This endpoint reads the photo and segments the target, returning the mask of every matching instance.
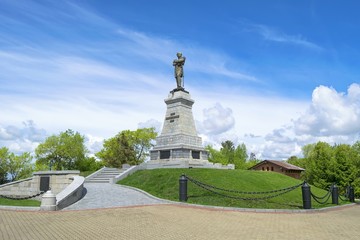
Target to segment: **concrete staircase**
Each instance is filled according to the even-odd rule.
[[[101,169],[92,175],[91,175],[85,179],[85,182],[88,183],[112,183],[112,179],[122,173],[123,171],[122,169],[112,168],[108,168],[106,167]]]

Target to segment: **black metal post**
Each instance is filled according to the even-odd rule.
[[[355,198],[354,189],[352,186],[349,186],[348,191],[348,197],[350,202],[355,202]]]
[[[303,208],[306,209],[311,209],[311,190],[309,185],[305,182],[304,182],[302,186],[302,192],[303,204]]]
[[[338,188],[335,183],[334,183],[332,187],[332,204],[336,204],[336,205],[340,204],[338,202],[339,195],[338,190]]]
[[[186,202],[188,198],[187,195],[187,181],[188,181],[185,175],[186,174],[182,174],[180,177],[179,182],[179,200],[183,202]]]

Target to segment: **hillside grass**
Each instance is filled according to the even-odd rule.
[[[37,200],[13,200],[2,198],[0,196],[0,205],[9,206],[20,206],[35,207],[39,207],[41,204],[41,202]]]
[[[257,191],[269,191],[294,186],[303,182],[278,173],[272,172],[253,171],[245,170],[228,170],[206,169],[155,169],[153,170],[144,170],[138,171],[124,179],[119,181],[118,184],[127,185],[141,189],[157,197],[174,201],[179,201],[179,178],[182,174],[186,174],[187,176],[207,184],[213,185],[221,188],[252,192]],[[200,188],[188,180],[188,203],[217,206],[247,208],[278,209],[302,209],[303,206],[302,199],[301,187],[283,195],[267,200],[241,200],[224,197]],[[314,194],[318,196],[326,195],[327,191],[312,186],[311,189]],[[312,200],[312,208],[319,208],[332,206],[330,197],[328,204],[321,205]],[[222,193],[234,196],[249,197],[260,197],[264,195],[241,195],[222,192]],[[339,199],[340,204],[346,203]]]
[[[96,171],[81,171],[79,175],[84,177],[85,178],[95,172]]]

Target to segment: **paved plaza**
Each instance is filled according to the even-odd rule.
[[[334,239],[338,240],[345,239],[360,239],[360,205],[348,206],[326,211],[307,213],[282,213],[248,212],[236,210],[229,210],[207,207],[199,207],[188,205],[180,205],[157,199],[137,190],[113,184],[85,184],[87,192],[84,198],[77,203],[63,210],[54,212],[48,212],[0,209],[0,240],[25,239],[43,240],[54,239],[157,239],[285,239]]]
[[[107,209],[46,212],[35,212],[0,210],[0,239],[114,239],[318,239],[360,239],[360,205],[330,211],[313,213],[262,213],[218,210],[174,205],[152,205],[150,206],[122,207]]]

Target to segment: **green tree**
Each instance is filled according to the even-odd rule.
[[[127,130],[123,131],[126,137],[129,142],[129,145],[132,146],[135,152],[135,158],[137,163],[140,163],[144,161],[149,155],[149,151],[153,146],[153,140],[155,140],[157,133],[155,132],[155,128],[141,128],[134,131]]]
[[[357,170],[357,177],[353,183],[353,185],[355,189],[355,194],[359,199],[360,195],[360,141],[358,141],[352,145],[352,148],[356,154],[355,161],[354,163]]]
[[[309,148],[313,148],[310,151],[304,153],[304,156],[306,156],[306,166],[305,177],[308,182],[320,188],[326,189],[330,185],[332,184],[331,173],[333,161],[332,162],[333,151],[332,147],[327,143],[323,142],[319,142],[312,147],[314,148],[308,146],[308,145],[304,147],[305,151]]]
[[[296,156],[292,156],[286,161],[289,163],[296,166],[306,169],[306,159],[304,158],[299,158]]]
[[[225,158],[226,163],[224,164],[234,164],[235,158],[235,146],[233,142],[229,140],[225,140],[227,141],[221,143],[221,146],[220,151]]]
[[[104,166],[104,162],[103,161],[99,161],[94,157],[87,157],[85,158],[80,160],[76,162],[76,169],[82,172],[87,171],[96,171],[103,167]]]
[[[13,153],[10,154],[10,156],[8,164],[8,170],[9,182],[13,181],[26,178],[31,176],[34,168],[34,164],[32,162],[33,157],[31,156],[29,152],[25,152],[20,155],[16,155]]]
[[[218,150],[217,150],[211,145],[207,145],[205,148],[206,152],[207,150],[209,154],[208,160],[213,163],[220,163],[224,165],[225,164],[227,164],[227,160],[225,156]]]
[[[7,182],[8,162],[9,162],[10,154],[10,153],[8,149],[9,148],[3,147],[1,148],[0,149],[0,184],[3,184]]]
[[[221,143],[222,146],[220,150],[218,150],[214,149],[212,145],[208,145],[204,148],[209,152],[209,161],[215,163],[220,163],[224,165],[230,164],[234,164],[236,169],[246,169],[247,165],[246,164],[246,160],[248,157],[246,147],[247,146],[243,143],[235,147],[234,143],[232,141],[228,140]]]
[[[72,130],[67,130],[64,132],[62,132],[58,135],[53,135],[49,137],[35,149],[36,158],[36,162],[37,166],[48,166],[55,170],[76,169],[76,165],[78,161],[83,161],[86,157],[87,150],[84,144],[85,137],[76,132],[76,133]]]
[[[308,144],[302,147],[302,151],[304,158],[308,158],[314,149],[316,145],[317,144]]]
[[[334,146],[334,154],[333,163],[331,167],[332,169],[330,177],[330,182],[331,180],[334,182],[343,190],[348,186],[355,181],[359,174],[359,169],[355,165],[357,154],[351,146],[346,144],[342,144]]]
[[[360,141],[358,141],[354,143],[351,147],[353,151],[354,151],[356,155],[355,157],[355,161],[354,163],[357,168],[360,171]],[[358,173],[360,174],[360,172]]]
[[[153,145],[152,141],[156,138],[156,133],[154,128],[142,128],[135,131],[125,130],[119,133],[115,136],[111,138],[104,141],[103,148],[100,152],[96,153],[97,157],[103,160],[106,166],[120,168],[124,164],[136,165],[142,163],[149,154],[149,150]]]
[[[24,178],[30,177],[33,171],[32,156],[27,152],[23,153],[20,155],[15,155],[14,153],[10,152],[8,148],[4,147],[0,148],[0,184],[7,183],[5,182],[10,182]]]
[[[237,146],[234,152],[234,160],[235,168],[238,169],[247,169],[246,161],[248,157],[246,146],[244,143],[242,143]]]
[[[245,169],[248,169],[252,167],[261,162],[261,160],[259,159],[257,159],[256,154],[252,152],[251,151],[249,158],[246,162]]]

